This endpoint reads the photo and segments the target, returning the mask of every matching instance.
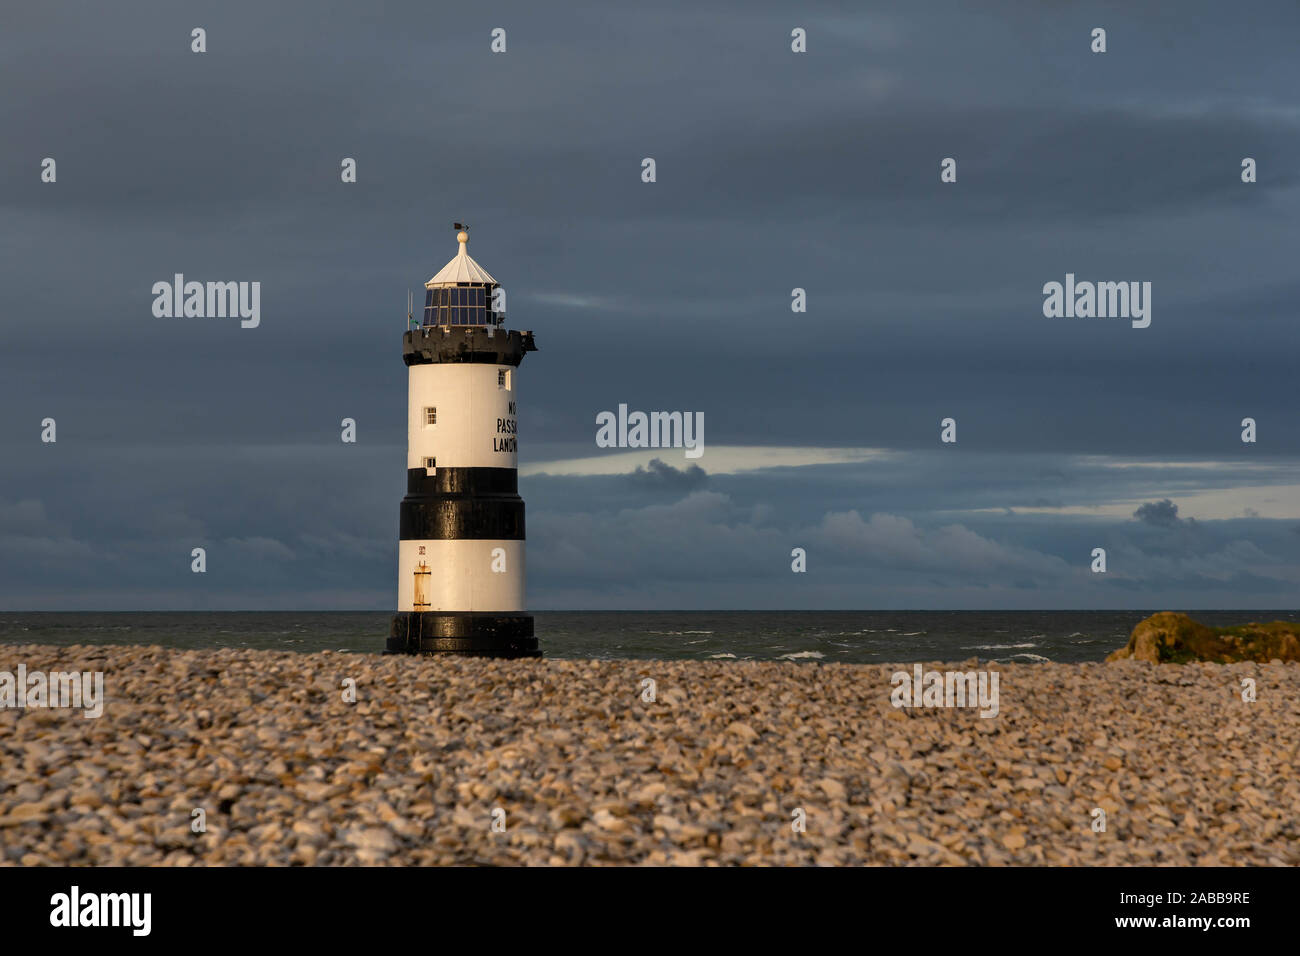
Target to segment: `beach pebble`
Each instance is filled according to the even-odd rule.
[[[219,649],[11,646],[9,655],[35,670],[103,670],[112,692],[98,720],[55,709],[18,715],[0,710],[0,850],[6,863],[37,865],[477,865],[560,864],[749,865],[1300,865],[1294,820],[1300,811],[1300,769],[1292,743],[1300,736],[1300,666],[1263,664],[1000,664],[999,716],[981,719],[976,709],[892,707],[894,665],[809,664],[791,661],[499,661]],[[342,702],[338,682],[345,673],[363,691],[355,704]],[[1257,682],[1255,702],[1241,702],[1237,688],[1247,675]],[[656,680],[656,702],[641,700],[640,681]],[[1096,809],[1107,815],[1106,831],[1092,830]],[[195,809],[204,810],[205,830],[194,832]]]

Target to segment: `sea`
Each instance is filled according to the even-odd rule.
[[[811,662],[884,663],[978,659],[1005,662],[1096,662],[1125,644],[1135,624],[1155,611],[915,611],[534,611],[536,633],[546,657],[560,659],[785,660]],[[348,653],[381,653],[389,628],[390,612],[331,612],[0,612],[0,644],[155,645],[183,649],[234,647],[310,652],[328,649]],[[1215,626],[1274,620],[1296,621],[1300,611],[1190,611],[1195,620]]]

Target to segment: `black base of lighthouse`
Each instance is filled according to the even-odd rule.
[[[533,628],[533,618],[529,615],[514,615],[462,612],[404,612],[394,616],[385,650],[385,654],[455,654],[465,656],[513,658],[537,658],[542,656]]]

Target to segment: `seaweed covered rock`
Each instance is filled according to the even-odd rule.
[[[1249,623],[1230,627],[1216,628],[1201,624],[1183,613],[1161,612],[1146,618],[1135,627],[1126,646],[1108,655],[1107,662],[1130,659],[1159,663],[1185,663],[1195,661],[1226,663],[1246,661],[1265,663],[1272,660],[1300,661],[1300,623],[1279,621],[1267,623]]]

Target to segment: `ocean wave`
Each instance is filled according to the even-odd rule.
[[[6,622],[0,621],[0,626],[5,627],[18,626],[22,631],[54,629],[52,630],[71,629],[75,626],[56,623],[46,624],[22,625],[17,622]],[[75,631],[127,631],[132,630],[132,625],[96,625],[76,624]]]
[[[1020,654],[1010,655],[1014,658],[1023,658],[1038,662],[1051,662],[1050,658],[1035,654],[1025,653],[1018,653]]]
[[[901,635],[906,637],[915,636],[919,636],[924,635],[928,632],[924,631],[919,631],[917,632],[906,632]]]
[[[807,650],[779,655],[778,659],[790,660],[809,659],[823,659],[824,655],[821,651]]]
[[[1009,649],[1020,649],[1037,647],[1037,644],[1031,642],[1029,643],[1005,644],[989,644],[969,646],[964,646],[960,649],[996,650]]]
[[[710,659],[736,659],[737,655],[727,652],[723,652],[710,655]]]

